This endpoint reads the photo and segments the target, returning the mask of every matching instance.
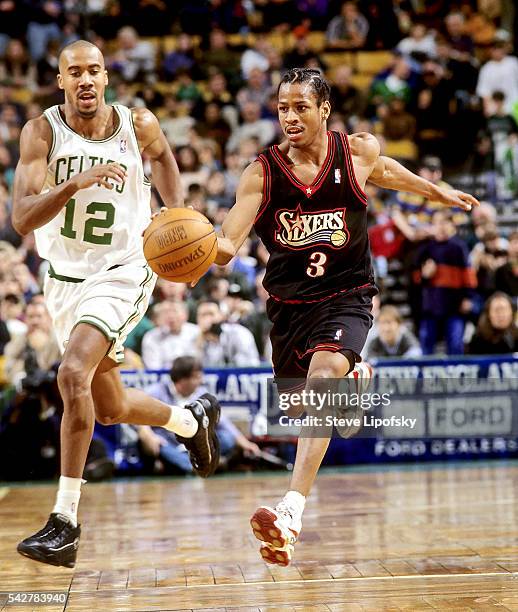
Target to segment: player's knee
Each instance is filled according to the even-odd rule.
[[[80,361],[72,358],[67,359],[65,358],[60,365],[58,371],[57,380],[60,391],[64,398],[73,399],[86,395],[90,393],[90,385],[88,381],[88,372],[86,372]]]
[[[338,367],[333,364],[329,364],[324,366],[320,366],[312,371],[308,373],[308,384],[315,384],[310,379],[318,379],[339,378],[343,376],[343,368]]]
[[[126,417],[128,410],[123,400],[115,402],[112,402],[108,405],[96,405],[95,414],[97,422],[105,426],[118,424],[126,422],[125,416]]]
[[[96,411],[96,419],[99,424],[106,426],[118,424],[124,422],[124,413],[109,412],[109,413],[100,412]]]

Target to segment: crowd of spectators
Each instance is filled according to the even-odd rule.
[[[370,200],[370,235],[382,306],[366,350],[367,357],[412,357],[441,351],[451,354],[517,351],[518,233],[499,223],[498,204],[518,199],[518,60],[513,53],[517,19],[512,2],[472,0],[422,2],[390,0],[195,0],[171,2],[160,0],[21,0],[0,0],[0,338],[5,383],[21,381],[31,355],[42,368],[48,367],[53,348],[40,297],[46,265],[36,254],[33,236],[18,237],[10,222],[11,193],[22,125],[63,98],[55,81],[60,47],[79,38],[88,38],[103,50],[110,79],[105,98],[131,106],[146,106],[156,113],[178,161],[186,204],[206,214],[218,228],[233,203],[240,174],[263,147],[280,140],[275,95],[283,70],[297,65],[320,69],[331,83],[330,129],[373,132],[379,139],[384,153],[397,157],[428,180],[447,187],[444,176],[483,177],[475,183],[486,201],[472,216],[438,211],[441,206],[424,198],[366,187]],[[159,281],[150,310],[128,340],[128,366],[170,369],[176,358],[191,357],[208,366],[256,365],[270,360],[266,295],[261,283],[268,254],[253,234],[228,267],[214,267],[195,288]],[[156,450],[157,442],[148,430],[143,436]],[[156,211],[162,202],[154,191],[153,207]]]

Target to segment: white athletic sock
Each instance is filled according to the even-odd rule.
[[[162,427],[172,432],[186,438],[190,438],[194,436],[198,429],[198,423],[193,415],[189,410],[175,406],[170,406],[171,410],[171,415],[167,423]]]
[[[60,476],[56,502],[52,512],[61,514],[65,516],[73,523],[74,527],[77,526],[77,514],[79,501],[81,493],[81,486],[85,481],[80,478],[75,478],[63,476]]]
[[[283,499],[291,506],[295,508],[301,515],[304,510],[306,499],[306,497],[297,491],[291,490],[285,494]]]

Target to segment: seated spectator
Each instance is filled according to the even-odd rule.
[[[168,53],[163,60],[163,66],[164,74],[167,80],[174,80],[180,71],[196,71],[198,64],[192,38],[188,33],[181,33],[178,37],[175,51]],[[193,75],[199,78],[200,73]]]
[[[56,75],[59,71],[58,60],[60,45],[58,41],[54,40],[50,40],[48,44],[45,56],[40,59],[36,65],[37,95],[39,101],[45,106],[50,106],[61,102],[61,93],[57,85]]]
[[[145,334],[142,340],[142,357],[146,368],[156,370],[170,368],[173,362],[177,357],[186,355],[197,356],[199,352],[196,344],[200,334],[199,328],[194,324],[187,322],[188,314],[187,303],[167,299],[153,307],[153,317],[156,327]]]
[[[411,74],[410,66],[406,60],[402,57],[397,57],[388,71],[375,78],[371,85],[369,95],[369,103],[375,107],[386,104],[395,98],[400,98],[406,103],[410,102],[412,95],[412,90],[409,81]]]
[[[370,50],[393,49],[401,38],[401,36],[396,9],[394,4],[388,0],[381,2],[378,0],[363,0],[361,4],[363,13],[367,19],[369,26],[368,34],[366,39],[365,48]]]
[[[219,171],[214,171],[210,176],[207,182],[207,203],[210,211],[213,215],[216,209],[223,206],[228,210],[232,206],[233,202],[225,193],[225,178],[223,173]]]
[[[477,292],[484,302],[496,289],[496,270],[502,266],[507,262],[507,241],[499,236],[498,230],[496,226],[490,226],[485,229],[484,234],[480,243],[475,246],[471,253],[471,262],[477,276]]]
[[[420,357],[422,353],[418,340],[403,324],[402,318],[397,308],[393,306],[383,306],[380,310],[377,320],[377,334],[371,339],[367,348],[367,359],[382,357],[392,357],[413,358]]]
[[[48,371],[61,359],[61,353],[52,328],[52,322],[44,303],[38,301],[27,305],[25,316],[27,331],[14,337],[5,347],[5,371],[6,379],[13,385],[19,384],[26,374],[30,363],[32,369],[38,369],[44,372]]]
[[[418,22],[412,24],[410,31],[409,36],[401,40],[398,44],[396,48],[401,54],[408,58],[412,57],[416,54],[422,55],[432,59],[436,54],[436,46],[434,36],[429,32],[424,24]]]
[[[192,357],[180,357],[174,360],[169,374],[170,380],[163,380],[145,389],[150,396],[170,405],[182,406],[195,400],[208,390],[202,385],[203,372],[201,362]],[[161,427],[138,426],[139,436],[144,453],[155,459],[159,459],[163,465],[166,473],[179,473],[189,474],[193,472],[192,466],[184,446],[179,444],[174,434]],[[216,430],[220,445],[221,460],[226,464],[239,448],[254,455],[260,454],[259,447],[250,441],[240,432],[226,415],[222,413]]]
[[[383,128],[383,135],[388,141],[410,140],[414,137],[416,126],[416,121],[414,116],[406,110],[406,106],[403,100],[399,98],[394,98],[389,102],[387,110],[382,122]]]
[[[434,238],[425,244],[420,251],[416,261],[421,271],[415,275],[415,280],[421,284],[421,308],[422,318],[419,331],[419,338],[424,355],[433,354],[441,331],[444,332],[448,355],[461,355],[464,349],[463,340],[465,323],[464,316],[472,310],[473,290],[476,286],[476,277],[469,263],[468,251],[465,243],[457,235],[452,213],[447,210],[435,212],[432,221]]]
[[[40,293],[40,289],[36,280],[25,263],[20,262],[14,264],[12,268],[12,277],[17,280],[21,289],[24,298],[27,303],[31,301],[33,297]]]
[[[428,61],[423,64],[422,81],[417,93],[417,107],[416,111],[417,131],[417,140],[419,144],[421,155],[436,155],[443,157],[446,148],[452,145],[448,140],[448,129],[450,121],[450,106],[453,95],[452,86],[447,78],[444,70],[438,62]]]
[[[348,119],[354,116],[362,116],[365,110],[366,102],[365,94],[351,83],[352,71],[351,66],[343,65],[335,68],[331,81],[331,89],[330,100],[333,113],[339,113]]]
[[[160,125],[169,143],[176,147],[181,147],[189,145],[190,141],[190,132],[196,123],[195,119],[190,115],[192,104],[187,101],[178,101],[174,95],[168,95],[165,99],[164,111],[160,120]]]
[[[501,38],[496,37],[490,48],[490,60],[482,66],[480,70],[477,84],[476,93],[483,99],[486,115],[491,114],[491,105],[492,101],[491,96],[497,91],[501,91],[505,97],[505,111],[508,113],[513,113],[515,105],[518,101],[518,58],[509,54],[509,43]]]
[[[330,2],[330,0],[296,0],[296,8],[299,13],[305,16],[305,19],[302,26],[305,27],[310,23],[314,30],[320,31],[325,30]],[[298,63],[292,67],[300,66]]]
[[[18,336],[26,335],[27,331],[27,325],[22,320],[24,312],[24,303],[21,296],[13,293],[8,293],[3,296],[0,303],[0,318],[6,325],[10,339],[12,340]]]
[[[210,33],[209,40],[209,49],[203,53],[202,61],[203,65],[209,68],[209,72],[208,76],[210,77],[210,71],[214,70],[225,75],[226,78],[233,82],[239,74],[239,57],[234,50],[228,47],[226,35],[224,31],[218,28],[213,28]]]
[[[341,13],[330,21],[327,27],[326,32],[327,46],[328,50],[336,50],[359,49],[364,46],[369,29],[369,24],[365,16],[360,13],[355,2],[347,1],[342,4]]]
[[[469,0],[463,0],[461,4],[460,9],[465,19],[464,28],[465,33],[471,38],[476,46],[486,46],[491,43],[496,32],[495,24],[485,15],[475,9]]]
[[[251,249],[251,240],[248,236],[245,240],[238,251],[237,254],[229,264],[229,270],[235,274],[241,274],[245,276],[247,281],[244,287],[244,293],[249,297],[249,288],[253,288],[255,284],[257,261],[255,258],[250,255]]]
[[[197,323],[201,333],[198,344],[201,350],[203,365],[209,367],[242,366],[246,367],[260,365],[259,356],[253,335],[247,328],[239,324],[225,322],[218,302],[202,301],[198,304],[197,315]]]
[[[479,320],[476,331],[470,342],[467,353],[472,354],[485,354],[492,355],[518,352],[518,327],[515,320],[515,311],[510,297],[503,293],[497,292],[488,299]]]
[[[283,62],[283,66],[285,70],[296,67],[307,67],[307,63],[316,57],[319,62],[320,60],[319,56],[311,49],[308,37],[309,31],[307,27],[301,25],[294,28],[293,33],[295,40],[294,47],[284,55]]]
[[[3,0],[0,4],[0,57],[3,57],[8,44],[11,38],[22,38],[26,25],[26,19],[24,19],[22,7],[13,0]]]
[[[293,20],[293,17],[296,7],[294,0],[274,0],[269,2],[264,3],[262,7],[263,19],[263,26],[269,31],[287,32]]]
[[[29,89],[34,89],[36,73],[34,64],[31,62],[24,46],[20,40],[15,39],[11,39],[8,44],[6,50],[5,55],[0,62],[0,81],[9,81],[14,88]]]
[[[176,82],[176,89],[175,94],[178,101],[184,101],[194,106],[201,100],[202,96],[200,88],[193,78],[189,71],[180,70]]]
[[[470,250],[478,244],[482,239],[488,228],[496,227],[497,221],[497,212],[495,207],[488,202],[481,201],[480,206],[473,209],[469,218],[470,224],[470,233],[466,240],[468,247]]]
[[[426,230],[430,227],[434,213],[444,209],[444,205],[438,201],[430,200],[424,197],[404,192],[396,192],[392,200],[398,209],[405,214],[408,222],[413,228]],[[440,158],[433,156],[426,156],[422,160],[418,168],[417,174],[441,188],[446,189],[451,189],[451,186],[443,180],[442,165]],[[466,214],[460,211],[454,213],[454,221],[456,225],[463,225],[466,221]]]
[[[221,28],[224,32],[231,33],[235,33],[246,30],[248,25],[247,16],[247,11],[244,6],[245,2],[242,0],[213,0],[210,4],[210,17],[212,25]]]
[[[455,85],[456,91],[461,90],[467,92],[472,93],[476,86],[478,75],[478,61],[475,56],[463,54],[454,49],[450,42],[444,37],[440,35],[436,37],[436,46],[437,56],[434,60],[442,66],[446,73]]]
[[[224,150],[231,133],[231,128],[228,122],[223,115],[221,106],[216,102],[210,102],[205,105],[203,117],[202,117],[195,128],[201,137],[215,141],[219,148],[219,153]],[[172,142],[176,142],[174,139]]]
[[[247,80],[252,69],[257,68],[262,71],[268,71],[270,66],[268,58],[268,55],[270,44],[265,34],[256,34],[252,47],[250,47],[241,55],[241,71],[243,79]]]
[[[474,46],[473,41],[466,30],[466,25],[464,15],[460,12],[452,12],[446,16],[445,21],[446,31],[445,29],[444,35],[456,54],[457,60],[466,61],[473,56]]]
[[[25,22],[29,21],[26,36],[32,61],[36,62],[44,56],[49,40],[56,40],[61,41],[62,37],[62,30],[64,11],[63,2],[59,0],[32,0],[28,3],[28,18]]]
[[[254,102],[246,102],[243,107],[241,113],[243,121],[241,125],[235,129],[227,143],[227,151],[233,151],[238,150],[242,142],[253,137],[257,138],[262,148],[268,146],[274,138],[275,134],[275,129],[270,121],[265,119],[261,119],[261,110],[260,105]]]
[[[237,110],[233,105],[234,99],[228,88],[228,82],[223,72],[211,66],[209,72],[209,76],[208,81],[202,95],[202,99],[198,101],[193,112],[198,119],[202,118],[204,114],[205,106],[210,103],[216,103],[221,109],[223,118],[228,122],[231,127],[237,126],[238,117]]]
[[[493,92],[490,98],[490,102],[486,102],[487,122],[487,131],[491,138],[493,149],[495,168],[501,168],[505,163],[506,156],[510,147],[510,136],[518,134],[518,126],[514,117],[505,109],[505,95],[502,91],[498,90]]]
[[[513,231],[509,237],[508,246],[508,258],[507,262],[497,269],[495,273],[495,283],[497,291],[505,293],[510,296],[514,301],[515,306],[518,305],[518,231]]]
[[[9,209],[9,196],[8,187],[4,180],[0,179],[0,242],[9,244],[15,247],[21,246],[22,240],[21,236],[14,230]]]
[[[269,336],[272,324],[267,315],[266,310],[266,306],[269,296],[262,284],[265,274],[265,270],[263,270],[256,276],[255,285],[257,297],[254,303],[254,309],[239,322],[246,327],[252,332],[262,361],[270,362],[272,350]]]
[[[268,75],[263,71],[258,68],[253,68],[249,73],[246,86],[239,90],[236,96],[236,100],[240,108],[243,108],[246,103],[250,102],[259,104],[262,109],[266,104],[269,94],[269,88]]]
[[[180,177],[182,185],[184,189],[184,194],[187,194],[190,186],[194,184],[204,185],[209,175],[206,169],[202,169],[198,153],[195,148],[189,145],[187,145],[177,149],[177,161],[180,172]]]
[[[130,26],[125,26],[118,31],[117,38],[117,46],[115,52],[109,59],[109,69],[119,73],[126,82],[144,81],[152,78],[156,67],[156,51],[153,45],[149,42],[140,40],[136,30]]]

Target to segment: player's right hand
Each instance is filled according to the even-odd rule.
[[[103,186],[111,190],[115,183],[123,184],[127,177],[126,171],[119,163],[113,162],[112,163],[97,165],[76,175],[71,179],[75,184],[78,190],[88,188],[95,185]],[[112,178],[112,182],[108,181]]]

